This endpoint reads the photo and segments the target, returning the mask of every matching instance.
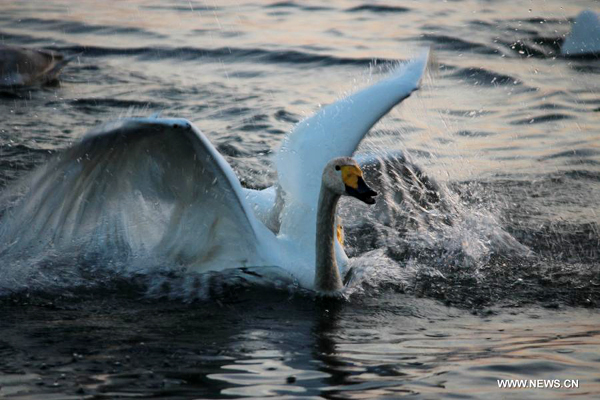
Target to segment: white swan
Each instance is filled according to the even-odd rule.
[[[294,237],[304,248],[309,249],[314,246],[313,239],[316,233],[317,205],[319,195],[320,183],[319,177],[326,163],[335,157],[351,156],[372,126],[396,105],[408,97],[418,86],[429,59],[429,51],[425,50],[419,57],[397,67],[384,79],[366,88],[323,108],[313,115],[297,124],[291,133],[286,136],[275,158],[278,177],[278,184],[262,191],[245,190],[246,198],[261,221],[274,232]],[[336,255],[338,264],[341,270],[345,272],[348,261],[345,251],[336,239]],[[302,282],[310,282],[314,273],[313,268],[304,269],[297,267],[293,274]]]
[[[53,51],[40,49],[30,49],[16,46],[0,45],[0,87],[26,86],[28,85],[49,83],[56,80],[61,71],[64,67],[72,58],[66,58],[61,54]]]
[[[561,54],[564,56],[578,56],[596,54],[600,53],[600,19],[598,14],[590,10],[585,10],[580,13],[575,20],[571,31],[565,39],[561,47]]]
[[[61,153],[4,196],[19,192],[18,199],[4,215],[0,229],[0,254],[34,254],[47,251],[110,254],[124,252],[133,257],[149,255],[154,259],[165,259],[201,272],[248,266],[278,266],[291,273],[302,286],[326,293],[338,291],[341,287],[339,269],[344,269],[347,258],[335,235],[335,207],[340,195],[351,195],[371,204],[374,193],[363,181],[360,167],[349,157],[354,150],[368,129],[392,107],[416,89],[426,63],[426,55],[394,71],[391,77],[327,107],[298,126],[286,140],[279,153],[285,152],[287,161],[278,156],[279,189],[249,191],[242,188],[232,169],[201,132],[188,121],[180,119],[136,118],[112,122],[87,134],[82,141]],[[270,229],[268,221],[273,214],[281,223],[280,229]]]

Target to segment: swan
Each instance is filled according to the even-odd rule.
[[[395,106],[407,98],[419,87],[420,81],[430,60],[429,49],[425,49],[415,58],[394,68],[386,77],[366,88],[324,107],[313,115],[298,123],[284,139],[275,156],[275,163],[278,181],[271,187],[260,191],[245,189],[245,196],[259,220],[275,233],[292,234],[307,248],[311,247],[315,232],[317,212],[316,206],[319,196],[319,177],[326,163],[336,157],[351,156],[372,126]],[[337,262],[341,270],[345,271],[349,262],[341,243],[335,241]],[[302,281],[311,281],[312,270],[301,271],[298,267],[295,272],[296,277],[306,276]]]
[[[336,235],[336,207],[340,196],[351,196],[373,205],[376,193],[366,184],[359,164],[350,157],[369,128],[394,106],[416,90],[428,59],[425,55],[394,70],[388,78],[324,108],[297,126],[284,141],[276,161],[278,181],[273,187],[260,191],[244,189],[229,164],[195,125],[185,119],[151,118],[128,118],[110,122],[91,131],[79,142],[66,149],[3,194],[0,204],[9,204],[4,211],[0,226],[0,257],[50,253],[80,258],[81,254],[123,256],[131,260],[152,260],[180,265],[191,271],[203,272],[245,267],[275,266],[290,273],[301,286],[326,294],[338,293],[343,287],[341,277],[346,269],[348,259]]]
[[[584,10],[576,17],[571,31],[566,37],[561,47],[561,54],[564,56],[578,56],[595,54],[600,53],[600,19],[598,14],[590,10]]]
[[[72,60],[72,57],[68,58],[59,53],[50,50],[36,49],[30,49],[22,47],[7,45],[0,45],[0,87],[27,86],[37,84],[43,84],[55,81],[66,64]]]

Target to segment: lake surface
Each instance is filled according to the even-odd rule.
[[[600,397],[600,62],[597,57],[563,58],[557,54],[574,18],[582,9],[600,10],[598,1],[317,1],[278,2],[200,1],[50,1],[0,2],[0,43],[53,49],[76,57],[64,71],[59,85],[0,92],[0,189],[7,194],[19,179],[101,123],[123,116],[161,115],[189,119],[201,129],[234,168],[244,186],[263,189],[276,181],[271,157],[287,131],[307,115],[378,78],[394,62],[411,59],[426,45],[434,48],[435,62],[421,88],[374,127],[358,153],[402,154],[436,183],[437,198],[419,203],[389,197],[368,211],[344,201],[341,206],[348,253],[355,258],[358,274],[344,301],[326,301],[295,287],[275,288],[228,274],[210,277],[219,287],[192,295],[178,291],[178,276],[131,277],[105,265],[74,265],[72,273],[53,274],[53,266],[0,257],[0,397],[29,399],[112,398],[400,398],[596,398]],[[497,379],[578,380],[579,388],[499,389]],[[374,188],[384,193],[402,193],[402,181]]]

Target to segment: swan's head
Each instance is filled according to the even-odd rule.
[[[372,198],[378,194],[368,186],[364,180],[362,175],[362,171],[356,161],[349,157],[342,157],[331,160],[324,169],[322,180],[324,185],[330,190],[336,194],[354,197],[368,204],[374,204],[376,199]]]

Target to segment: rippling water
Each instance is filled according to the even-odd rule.
[[[395,1],[264,2],[134,1],[51,1],[0,2],[0,41],[9,44],[44,47],[78,57],[64,70],[60,85],[0,92],[0,181],[3,190],[96,125],[119,116],[152,114],[188,118],[200,127],[233,166],[244,185],[262,189],[275,181],[271,157],[285,133],[305,115],[376,78],[389,62],[408,59],[425,46],[433,46],[438,66],[417,92],[375,127],[360,152],[401,152],[435,183],[435,198],[417,198],[408,187],[373,168],[367,171],[389,197],[366,213],[343,203],[348,250],[362,268],[349,300],[342,303],[321,302],[304,292],[225,286],[202,301],[165,300],[137,280],[105,272],[103,265],[84,266],[75,286],[66,274],[52,291],[36,285],[0,299],[0,396],[23,398],[110,398],[122,396],[182,398],[259,397],[293,398],[440,397],[479,398],[561,398],[569,393],[592,399],[600,394],[599,312],[600,292],[599,254],[600,144],[600,62],[597,57],[561,58],[557,53],[574,17],[584,8],[599,9],[596,1]],[[579,389],[498,389],[496,379],[579,379]],[[11,287],[15,267],[0,259],[0,288]]]

